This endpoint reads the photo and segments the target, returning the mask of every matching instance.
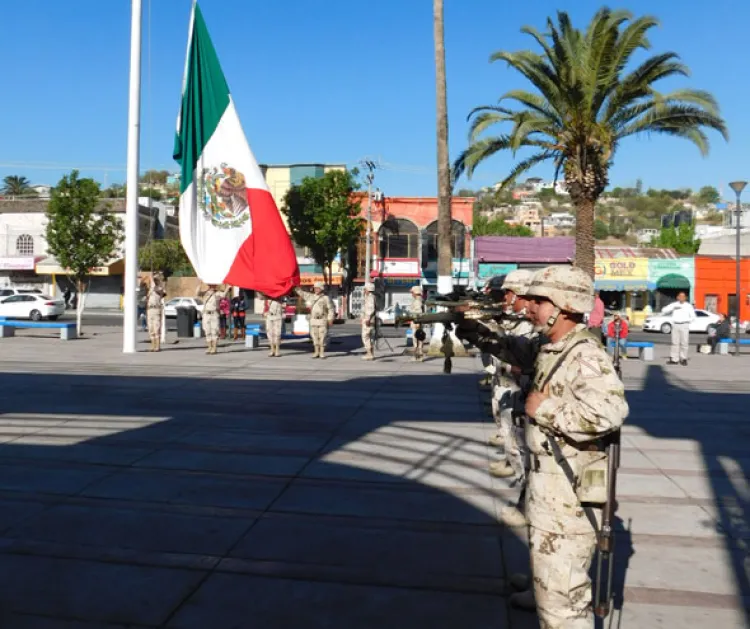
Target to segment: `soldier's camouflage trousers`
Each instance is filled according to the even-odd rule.
[[[326,343],[328,331],[328,327],[325,323],[324,325],[310,325],[310,334],[316,351],[324,351]]]
[[[282,322],[279,318],[274,320],[266,320],[266,333],[268,338],[269,344],[274,345],[279,345],[280,343],[282,331]]]
[[[362,342],[365,349],[368,354],[371,354],[373,351],[373,327],[362,324],[361,335]]]
[[[563,535],[540,530],[532,525],[529,528],[529,535],[535,599],[541,629],[590,629],[594,626],[591,606],[592,596],[592,587],[589,572],[596,541],[593,531],[586,535]]]
[[[219,329],[219,314],[215,312],[213,313],[208,313],[203,315],[202,324],[206,339],[209,343],[218,341]]]
[[[147,321],[149,336],[152,341],[160,339],[161,335],[162,311],[157,308],[149,308],[147,316]]]

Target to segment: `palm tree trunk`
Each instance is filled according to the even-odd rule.
[[[444,13],[443,0],[433,0],[435,55],[437,110],[438,213],[438,292],[443,295],[452,291],[451,223],[451,175],[449,162],[448,141],[447,97],[444,36]]]
[[[576,205],[575,256],[575,266],[584,269],[593,279],[595,274],[594,227],[595,202],[584,199],[580,199]]]

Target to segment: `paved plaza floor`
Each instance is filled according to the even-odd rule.
[[[481,365],[477,358],[454,359],[454,374],[444,376],[440,358],[413,364],[398,346],[372,363],[362,362],[357,336],[335,338],[327,361],[312,360],[306,342],[286,342],[280,359],[226,341],[217,356],[205,356],[199,340],[169,343],[161,354],[122,355],[119,329],[101,327],[72,343],[24,330],[0,343],[0,629],[111,629],[115,627],[187,629],[530,629],[538,626],[534,615],[509,609],[505,576],[528,565],[524,530],[507,528],[497,520],[500,509],[517,497],[517,489],[486,474],[487,463],[498,456],[485,442],[493,427],[477,382]],[[653,363],[628,360],[623,367],[631,414],[624,432],[618,522],[616,612],[606,626],[634,629],[701,627],[736,629],[747,626],[749,605],[750,401],[750,357],[695,356],[688,367],[666,367],[661,346]]]

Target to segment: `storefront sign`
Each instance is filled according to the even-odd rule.
[[[302,286],[312,286],[317,282],[321,282],[326,283],[325,277],[321,274],[301,274],[300,278],[300,282]],[[333,274],[330,280],[329,285],[341,285],[343,277],[339,274]]]
[[[612,291],[639,291],[652,290],[654,285],[649,279],[649,258],[598,258],[595,264],[595,286],[597,290]]]
[[[386,276],[410,276],[419,277],[421,273],[420,267],[418,259],[386,259],[380,260],[376,260],[375,268],[372,272],[373,276],[381,275]]]
[[[506,275],[511,271],[517,269],[518,265],[514,263],[479,263],[478,268],[477,279],[482,280],[488,279],[497,276]]]
[[[10,271],[29,270],[33,271],[35,267],[35,257],[0,257],[0,271]]]
[[[471,261],[466,258],[461,258],[457,259],[452,259],[452,274],[453,278],[468,278],[470,273],[471,265]]]
[[[124,274],[124,260],[118,260],[106,266],[94,267],[88,273],[89,276],[111,276]],[[42,275],[71,275],[70,269],[64,268],[55,263],[42,263],[36,265],[36,273]]]
[[[649,280],[658,287],[659,281],[668,276],[680,276],[684,278],[691,288],[694,286],[695,278],[695,261],[693,257],[687,258],[665,259],[649,259]]]

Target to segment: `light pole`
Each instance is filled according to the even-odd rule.
[[[362,165],[369,170],[366,179],[368,186],[368,202],[367,209],[366,232],[366,244],[365,277],[365,282],[369,282],[371,273],[372,246],[371,231],[372,216],[371,212],[372,200],[372,185],[374,178],[375,163],[370,160],[363,160]]]
[[[736,194],[736,215],[735,219],[736,237],[736,308],[735,331],[735,356],[739,356],[740,342],[740,318],[741,304],[740,281],[740,270],[741,252],[740,243],[741,201],[740,202],[741,193],[748,183],[745,181],[735,181],[728,184]]]

